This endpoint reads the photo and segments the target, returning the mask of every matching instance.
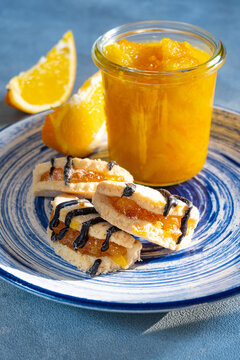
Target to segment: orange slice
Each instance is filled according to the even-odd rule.
[[[47,146],[56,150],[62,153],[78,157],[84,157],[93,151],[99,144],[105,132],[105,123],[104,102],[101,73],[98,72],[88,79],[79,90],[77,94],[74,94],[68,102],[57,108],[51,113],[46,116],[42,131],[42,140]]]
[[[7,86],[8,91],[5,100],[9,105],[13,107],[28,113],[36,113],[61,105],[67,100],[71,93],[74,84],[76,73],[76,52],[74,40],[72,32],[68,31],[58,43],[50,51],[46,56],[41,58],[36,65],[25,72],[23,72],[11,79]]]

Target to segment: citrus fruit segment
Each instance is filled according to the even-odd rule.
[[[68,31],[64,35],[62,39],[50,50],[46,56],[41,58],[36,65],[25,72],[21,73],[10,80],[7,86],[8,91],[5,100],[8,105],[28,113],[36,113],[61,105],[67,100],[71,93],[74,84],[76,73],[76,52],[74,40],[72,32]]]
[[[77,94],[74,94],[68,102],[54,109],[54,111],[46,116],[42,131],[42,140],[47,146],[56,150],[64,154],[80,157],[84,157],[93,151],[99,144],[105,132],[105,122],[104,103],[101,72],[98,72],[87,80],[79,90]]]

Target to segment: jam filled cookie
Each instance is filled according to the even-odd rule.
[[[97,212],[91,203],[85,199],[80,199],[73,195],[64,194],[56,197],[52,203],[53,209],[48,228],[49,241],[57,254],[81,270],[86,272],[91,276],[117,271],[122,268],[127,269],[137,261],[140,260],[141,242],[129,234],[106,222]]]
[[[104,181],[98,185],[93,198],[93,203],[96,209],[104,219],[125,231],[133,235],[138,236],[166,248],[173,250],[177,250],[190,245],[192,235],[199,219],[199,213],[197,208],[188,200],[176,195],[172,195],[166,190],[162,189],[156,190],[143,186],[130,183],[118,183],[110,181]]]
[[[124,169],[119,166],[116,162],[112,161],[108,163],[104,161],[100,160],[73,158],[70,156],[66,156],[68,157],[54,158],[49,162],[38,164],[33,172],[33,192],[35,196],[43,196],[54,197],[61,193],[68,193],[77,194],[82,197],[91,198],[99,182],[104,180],[121,181],[133,181],[133,177]]]

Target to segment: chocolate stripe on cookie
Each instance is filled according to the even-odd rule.
[[[191,212],[193,206],[191,202],[189,200],[182,198],[180,199],[185,202],[188,206],[188,207],[184,215],[181,220],[181,225],[180,230],[182,233],[179,237],[177,241],[177,244],[180,244],[182,240],[186,235],[188,226],[188,222]]]
[[[193,206],[191,201],[185,198],[178,195],[171,195],[171,193],[164,189],[159,189],[159,191],[165,198],[167,202],[165,207],[164,209],[163,216],[167,217],[170,211],[171,207],[176,206],[177,206],[177,200],[180,200],[184,202],[188,207],[184,215],[181,220],[181,223],[180,230],[182,234],[178,237],[177,244],[180,244],[182,240],[186,235],[188,226],[188,221],[190,216],[191,210]]]
[[[110,226],[112,227],[108,228],[107,233],[106,239],[103,243],[101,249],[102,252],[107,251],[109,247],[109,241],[112,234],[118,231],[120,231],[120,229],[114,226]]]
[[[51,179],[53,174],[54,168],[55,170],[54,163],[55,159],[53,158],[51,158],[50,162],[51,160],[51,167],[49,172],[49,176]]]
[[[84,203],[88,203],[90,201],[86,199],[74,199],[76,200],[72,200],[58,204],[55,209],[54,215],[52,219],[49,224],[49,227],[52,231],[53,227],[57,227],[59,224],[59,220],[60,210],[65,207],[75,205],[82,202]]]
[[[80,198],[79,200],[75,199],[77,200],[73,200],[61,203],[56,206],[53,218],[52,219],[49,224],[49,227],[52,231],[53,227],[57,227],[59,224],[59,220],[60,210],[65,207],[77,204],[80,202]]]
[[[164,189],[159,189],[159,191],[165,198],[167,202],[163,212],[163,216],[166,217],[168,216],[170,211],[172,207],[176,207],[177,205],[177,201],[175,196],[173,195],[168,191]]]
[[[73,243],[73,247],[76,251],[79,248],[83,248],[86,244],[88,240],[88,237],[89,229],[91,226],[101,222],[106,222],[105,220],[100,217],[96,217],[94,218],[82,223],[82,226],[80,234],[74,241]]]
[[[94,207],[88,207],[86,208],[80,208],[72,210],[68,212],[65,218],[65,224],[66,226],[70,226],[71,221],[73,217],[83,215],[94,214],[98,213],[97,212]]]
[[[58,232],[60,233],[55,233],[53,229],[52,231],[51,236],[51,241],[55,242],[63,239],[64,237],[67,233],[70,228],[68,227],[66,227],[62,229]]]
[[[55,242],[56,241],[57,241],[56,237],[56,233],[53,231],[52,230],[51,237],[51,241]]]
[[[125,188],[121,197],[130,197],[136,190],[136,185],[132,183],[127,183]]]
[[[91,268],[87,271],[87,275],[88,273],[91,277],[95,276],[102,261],[101,259],[96,259],[94,263]]]
[[[68,155],[70,156],[67,156],[67,160],[65,165],[64,168],[63,172],[64,176],[65,185],[69,185],[70,181],[71,174],[72,168],[72,156]]]
[[[118,165],[116,161],[110,161],[109,163],[108,161],[107,167],[108,165],[108,170],[111,171],[114,166],[117,165]]]
[[[178,195],[174,195],[175,197],[176,198],[182,201],[187,204],[188,207],[192,207],[193,205],[191,201],[183,197]]]
[[[55,238],[56,242],[58,240],[62,240],[68,231],[69,229],[69,227],[64,227],[66,228],[61,229],[58,234],[55,234]]]

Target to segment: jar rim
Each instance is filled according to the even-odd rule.
[[[123,72],[125,76],[138,79],[145,78],[144,82],[148,79],[157,79],[162,80],[165,78],[171,78],[176,80],[181,78],[187,74],[196,75],[200,73],[208,74],[217,71],[222,65],[226,57],[226,50],[221,40],[215,37],[201,27],[182,22],[174,21],[161,20],[159,21],[143,21],[126,24],[114,28],[108,31],[97,39],[92,46],[92,56],[93,60],[98,67],[105,72],[113,74],[119,73],[119,71]],[[214,50],[211,56],[207,61],[195,66],[181,70],[163,71],[137,69],[123,66],[112,61],[104,53],[104,43],[117,37],[128,36],[132,34],[139,34],[149,31],[159,31],[163,32],[166,31],[179,34],[184,33],[197,38],[204,40],[213,45]]]

